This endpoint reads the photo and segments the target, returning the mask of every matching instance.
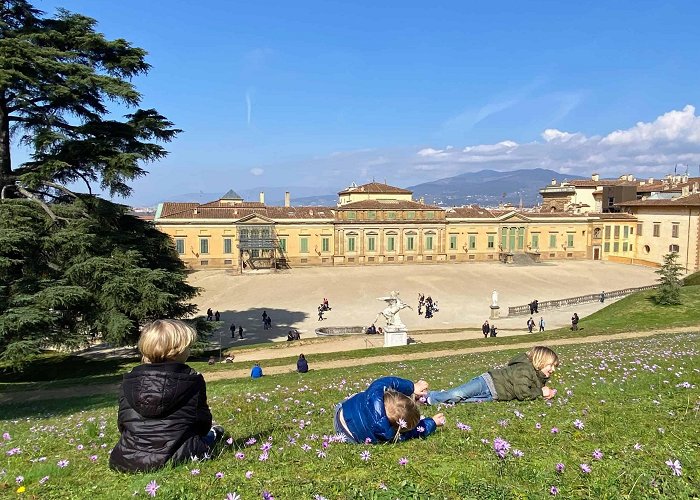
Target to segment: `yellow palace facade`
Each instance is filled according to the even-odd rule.
[[[656,253],[645,260],[637,247],[651,248],[649,244],[640,240],[640,218],[633,213],[574,213],[563,211],[537,212],[510,208],[488,209],[475,206],[444,208],[413,200],[411,191],[379,183],[373,182],[359,186],[352,186],[339,193],[339,201],[336,207],[292,207],[287,193],[284,206],[266,206],[262,192],[259,202],[245,201],[233,191],[210,203],[163,203],[158,206],[154,221],[158,229],[172,237],[176,250],[185,264],[192,269],[212,268],[246,272],[258,269],[277,269],[310,266],[335,266],[398,265],[408,263],[507,262],[531,259],[536,261],[578,259],[601,260],[658,265],[664,245],[655,244]],[[699,269],[697,221],[696,228],[684,241],[688,247],[683,249],[689,260],[680,263],[692,271]],[[671,231],[673,221],[665,217]],[[654,228],[643,233],[654,234]]]

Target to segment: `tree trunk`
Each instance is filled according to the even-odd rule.
[[[13,174],[11,162],[10,137],[10,125],[9,114],[7,110],[7,103],[4,97],[0,97],[0,191],[6,186],[10,186],[4,190],[5,197],[12,197],[16,192],[14,188],[15,177]]]

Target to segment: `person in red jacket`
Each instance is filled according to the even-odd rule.
[[[138,344],[143,363],[124,376],[119,399],[118,426],[121,436],[110,455],[110,468],[123,472],[142,472],[155,470],[169,464],[175,464],[196,458],[203,459],[210,455],[213,448],[225,435],[221,426],[212,426],[212,415],[207,403],[205,380],[201,375],[185,364],[190,352],[190,347],[196,338],[195,330],[180,320],[163,319],[155,321],[143,329]]]

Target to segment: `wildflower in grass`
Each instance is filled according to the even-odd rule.
[[[327,498],[321,495],[317,494],[315,495],[314,496],[314,500],[328,500]]]
[[[6,453],[7,456],[11,456],[19,454],[21,454],[21,448],[18,447],[8,450]]]
[[[581,430],[584,428],[584,424],[580,419],[576,419],[573,423],[573,425],[576,429]]]
[[[230,437],[226,440],[226,442],[229,446],[233,444],[233,439],[234,438]]]
[[[518,410],[514,410],[514,414],[517,418],[522,419],[524,418],[524,414],[523,414],[519,411]]]
[[[326,458],[327,454],[326,456],[326,452],[320,449],[318,450],[317,451],[317,457],[320,458]]]
[[[371,442],[372,442],[370,437],[367,437],[365,440],[365,444],[371,444]]]
[[[517,457],[515,458],[520,458],[524,456],[524,452],[518,449],[513,449],[512,452],[513,456]]]
[[[3,440],[7,441],[11,440],[11,436],[8,432],[4,432],[2,436],[3,438]]]
[[[267,461],[269,457],[269,453],[267,451],[263,451],[259,456],[258,460],[262,462]]]
[[[268,442],[265,442],[260,448],[263,452],[267,452],[272,448],[272,444]]]
[[[638,451],[642,449],[644,447],[639,443],[635,443],[635,446],[634,444],[633,448]]]
[[[416,430],[419,433],[421,433],[425,432],[425,428],[422,426],[418,426],[417,425]]]
[[[230,493],[227,493],[225,500],[241,500],[241,496],[234,492],[233,493],[229,492]]]
[[[591,467],[587,464],[583,463],[579,465],[582,472],[587,474],[591,472]]]
[[[555,469],[559,474],[563,473],[565,469],[565,465],[562,463],[558,463],[555,465]]]
[[[245,458],[245,454],[244,453],[239,451],[235,454],[235,458],[239,460],[243,460]]]
[[[23,483],[24,479],[24,477],[20,475],[18,476],[17,476],[15,480],[18,485]]]
[[[42,485],[46,483],[49,479],[49,476],[44,476],[39,480],[39,484]]]
[[[369,461],[371,457],[371,454],[369,450],[365,450],[360,453],[360,458],[364,461]]]
[[[26,491],[26,487],[22,485],[23,486],[18,487],[16,491],[16,493],[20,494],[25,492]]]
[[[681,476],[682,474],[682,467],[681,463],[677,460],[673,461],[670,459],[664,463],[670,467],[674,476]]]
[[[539,430],[540,428],[541,430],[541,425],[538,421],[535,425],[535,429]]]
[[[84,449],[84,446],[82,444],[78,444],[80,445],[77,445],[77,450],[80,451]]]
[[[196,476],[200,474],[200,469],[192,469],[190,472],[192,476]]]
[[[252,478],[254,474],[253,471],[248,470],[245,474],[246,479],[250,479]]]
[[[508,426],[508,420],[504,419],[503,420],[499,420],[498,423],[500,426],[504,428]]]
[[[551,434],[557,434],[559,433],[559,429],[557,427],[553,427],[550,431]]]
[[[345,443],[347,442],[347,438],[345,434],[339,433],[334,436],[334,439],[336,442]]]
[[[407,422],[402,418],[401,417],[398,421],[398,424],[401,429],[403,429],[407,428]]]
[[[491,442],[487,439],[483,438],[480,440],[482,443],[483,444],[488,444]]]
[[[505,440],[499,437],[496,437],[493,442],[493,448],[497,455],[501,458],[505,458],[509,450],[511,445]]]
[[[456,425],[456,427],[460,430],[469,432],[473,429],[468,425],[458,421]]]
[[[549,491],[550,495],[555,496],[559,494],[559,489],[555,486],[551,486]]]
[[[222,479],[224,477],[224,473],[220,471],[216,473],[215,476],[216,479]]]
[[[310,450],[311,450],[311,446],[305,443],[301,447],[302,450],[306,452]]]
[[[595,449],[593,453],[592,454],[593,459],[598,460],[602,460],[602,459],[604,455],[600,449]]]
[[[255,438],[251,437],[244,443],[249,446],[250,446],[256,443],[258,441]]]
[[[66,459],[62,459],[57,462],[57,466],[60,468],[64,468],[68,466],[70,462]]]
[[[378,486],[379,488],[380,489],[385,491],[389,489],[388,488],[384,482],[380,482]]]
[[[408,461],[409,460],[405,457],[401,457],[398,461],[399,465],[403,466],[407,465]]]
[[[145,490],[151,497],[155,497],[157,493],[157,491],[160,487],[155,480],[152,480],[146,485]]]
[[[262,499],[265,500],[275,500],[275,497],[269,491],[265,490],[262,493]]]
[[[665,433],[665,429],[663,428],[658,428],[657,430],[660,434],[664,434]]]

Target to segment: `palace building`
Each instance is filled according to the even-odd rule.
[[[574,181],[542,188],[543,206],[529,210],[509,208],[490,209],[473,206],[446,208],[413,200],[412,191],[376,182],[350,187],[338,193],[339,201],[336,207],[292,206],[290,196],[286,193],[284,206],[267,206],[262,192],[258,202],[244,201],[233,189],[217,200],[205,204],[164,202],[158,206],[154,219],[157,228],[172,237],[177,251],[184,263],[191,269],[213,268],[228,269],[243,273],[259,269],[280,269],[307,266],[328,266],[395,265],[407,263],[514,262],[575,259],[602,260],[653,266],[661,265],[665,254],[675,250],[679,255],[678,262],[689,271],[700,270],[700,196],[697,179],[682,177],[661,180],[637,181],[631,176],[615,180],[598,178],[595,173],[589,181]]]

